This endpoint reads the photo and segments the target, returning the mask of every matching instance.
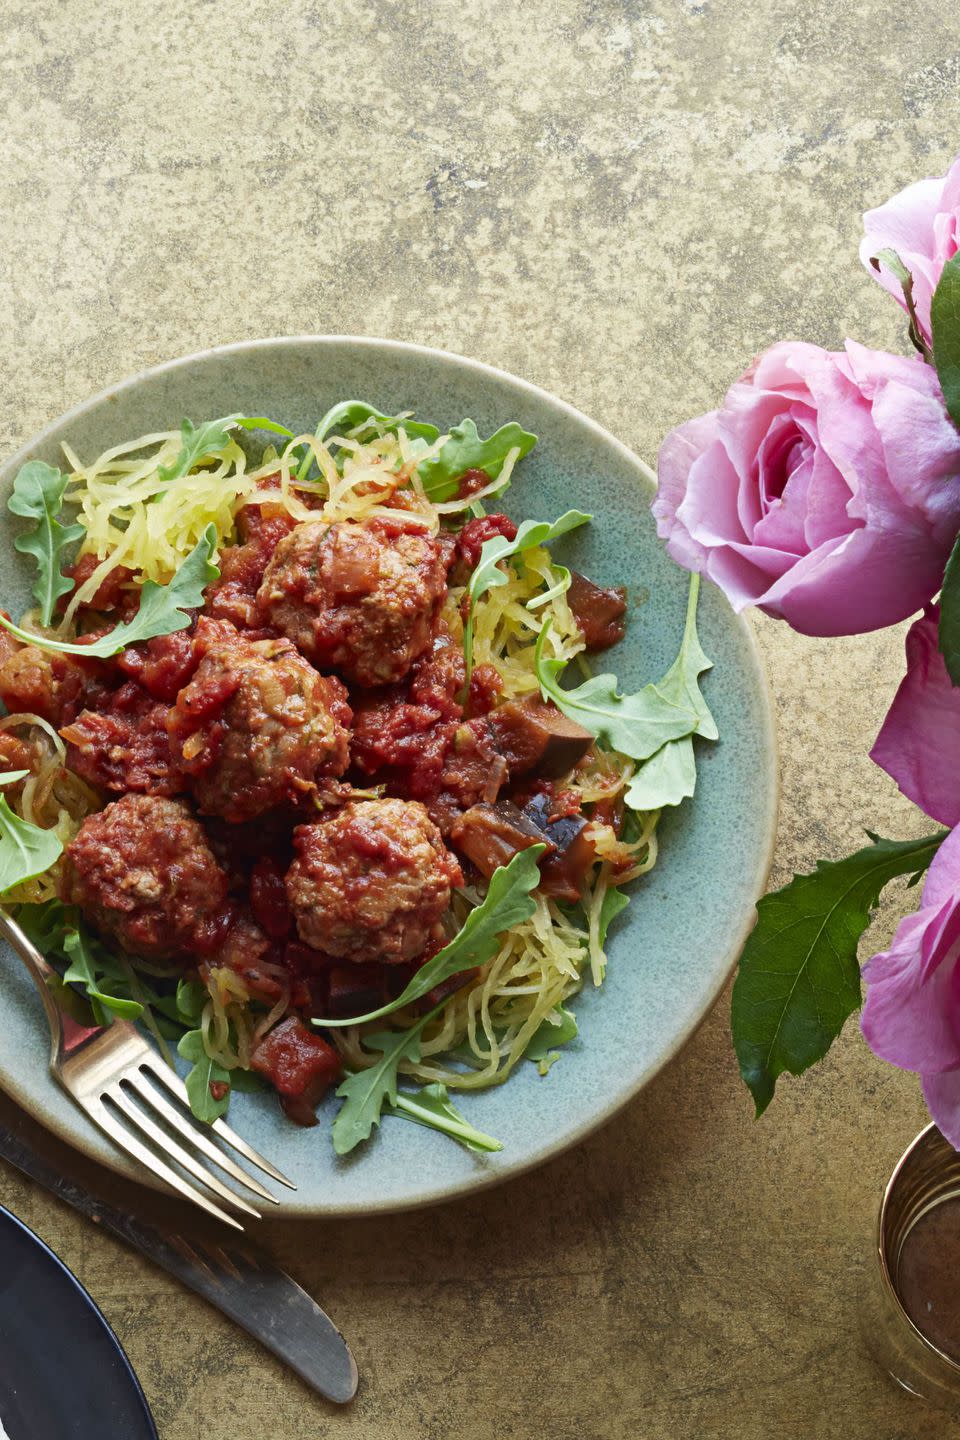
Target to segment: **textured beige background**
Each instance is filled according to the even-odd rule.
[[[859,271],[859,213],[914,177],[941,170],[958,142],[960,52],[954,5],[840,0],[553,0],[342,0],[335,2],[0,0],[0,300],[5,354],[0,372],[0,448],[7,452],[67,406],[141,366],[214,343],[272,333],[351,332],[410,338],[470,354],[537,381],[580,407],[650,458],[668,426],[714,403],[751,354],[778,336],[901,346],[899,312]],[[788,1084],[757,1126],[730,1053],[726,999],[679,1060],[615,1123],[567,1157],[498,1192],[417,1217],[271,1230],[274,1248],[327,1305],[353,1340],[364,1383],[352,1411],[332,1412],[224,1321],[3,1168],[0,1196],[54,1245],[103,1305],[141,1376],[165,1440],[254,1440],[290,1435],[395,1440],[675,1437],[769,1440],[840,1435],[885,1440],[960,1436],[896,1393],[872,1368],[856,1331],[856,1292],[881,1182],[923,1118],[914,1080],[874,1062],[851,1026],[819,1073]],[[920,833],[921,823],[864,756],[900,671],[900,635],[811,643],[767,622],[761,631],[782,721],[784,804],[775,878],[849,846],[867,822],[892,834]]]

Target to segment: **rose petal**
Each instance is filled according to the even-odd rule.
[[[931,579],[929,539],[916,526],[902,531],[879,527],[874,530],[862,528],[841,539],[823,545],[805,557],[754,602],[766,611],[784,619],[800,633],[821,636],[861,633],[895,624],[924,605],[938,581]],[[891,586],[891,575],[897,575],[897,586]]]
[[[955,1149],[960,1149],[960,1068],[922,1076],[922,1089],[925,1102],[932,1118],[944,1136]]]
[[[860,247],[860,256],[869,273],[906,309],[901,283],[884,264],[878,272],[871,263],[871,257],[888,248],[895,250],[914,277],[913,296],[919,320],[928,340],[930,333],[930,304],[943,262],[937,263],[934,241],[934,225],[944,191],[944,177],[934,177],[921,180],[905,188],[883,205],[864,214],[865,235]]]
[[[960,1062],[960,1043],[952,1019],[952,974],[960,948],[960,919],[954,898],[935,909],[923,909],[902,919],[889,950],[873,957],[863,971],[868,989],[860,1025],[865,1038],[876,1055],[898,1066],[925,1074],[940,1071]],[[923,944],[932,929],[937,932],[939,943],[924,965]]]
[[[851,494],[849,487],[824,449],[816,449],[814,464],[808,496],[805,529],[806,549],[812,550],[831,541],[841,538],[850,531],[850,517],[848,511]]]
[[[960,829],[954,829],[941,844],[929,868],[923,889],[922,900],[924,907],[939,907],[954,895],[960,895]]]
[[[939,607],[933,606],[910,628],[906,640],[907,670],[871,751],[871,758],[893,778],[903,793],[932,818],[951,827],[960,823],[960,687],[953,687],[938,648]]]

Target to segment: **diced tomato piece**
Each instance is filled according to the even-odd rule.
[[[340,1056],[318,1033],[309,1030],[297,1016],[289,1016],[264,1036],[252,1052],[251,1067],[275,1086],[286,1114],[297,1123],[308,1126],[316,1123],[315,1109],[326,1090],[342,1073]]]

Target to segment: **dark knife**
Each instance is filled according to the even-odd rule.
[[[160,1265],[224,1313],[326,1398],[340,1405],[353,1399],[359,1376],[351,1351],[337,1328],[316,1302],[266,1255],[248,1246],[212,1244],[163,1232],[105,1204],[47,1164],[28,1143],[0,1125],[0,1155],[72,1207]]]

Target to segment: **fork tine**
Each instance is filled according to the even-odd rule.
[[[295,1184],[238,1135],[221,1119],[217,1119],[209,1128],[237,1152],[272,1178],[293,1190],[297,1188]],[[190,1103],[184,1083],[176,1072],[155,1059],[151,1053],[150,1059],[144,1061],[151,1074],[162,1080],[169,1090],[188,1108]]]
[[[213,1175],[190,1152],[168,1136],[145,1111],[133,1101],[130,1094],[119,1081],[103,1089],[102,1098],[108,1098],[157,1146],[221,1199],[254,1218],[260,1218],[260,1213]],[[132,1084],[130,1077],[126,1077],[128,1084]]]
[[[236,1151],[271,1177],[291,1190],[296,1190],[298,1186],[251,1146],[221,1119],[217,1119],[211,1127],[215,1133]]]
[[[233,1179],[255,1193],[259,1198],[272,1204],[278,1203],[275,1196],[255,1178],[251,1176],[209,1139],[201,1122],[194,1122],[168,1101],[157,1086],[151,1082],[154,1067],[145,1065],[140,1068],[145,1072],[142,1084],[138,1086],[138,1094],[173,1128]]]
[[[122,1148],[179,1194],[188,1199],[219,1220],[242,1232],[244,1227],[235,1217],[227,1213],[187,1182],[119,1122],[102,1100],[91,1100],[87,1109],[92,1120]]]

